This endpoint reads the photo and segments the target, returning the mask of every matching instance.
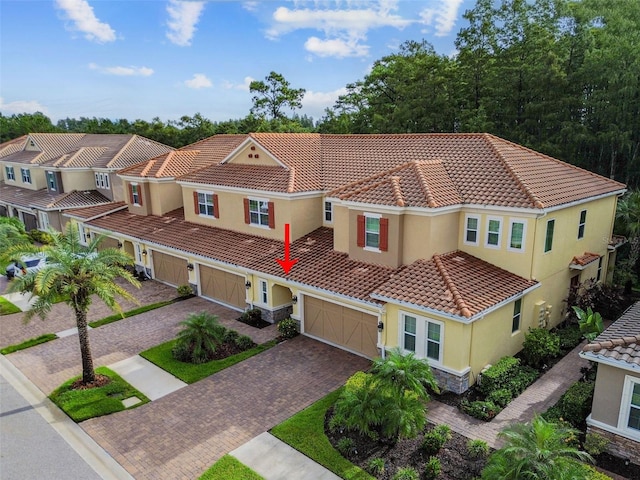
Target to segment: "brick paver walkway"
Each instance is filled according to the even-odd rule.
[[[137,479],[194,479],[219,458],[289,417],[340,386],[356,371],[368,368],[370,361],[308,338],[300,336],[169,395],[136,409],[86,421],[81,424],[88,433]]]
[[[581,378],[581,368],[589,365],[588,361],[582,359],[578,355],[584,344],[580,344],[555,365],[545,374],[515,399],[490,422],[485,422],[473,418],[461,412],[457,408],[435,401],[431,401],[428,406],[428,420],[436,424],[446,423],[455,431],[469,438],[485,440],[491,447],[500,448],[500,442],[497,437],[498,432],[510,424],[530,421],[536,413],[542,413],[557,402],[560,397],[570,386]]]

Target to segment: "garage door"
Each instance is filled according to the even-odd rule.
[[[118,240],[114,238],[110,237],[103,237],[102,241],[97,249],[102,250],[108,248],[118,248]]]
[[[372,315],[315,298],[304,296],[304,332],[311,336],[326,340],[331,343],[372,358],[380,355],[376,346],[377,342],[377,317]]]
[[[239,308],[244,309],[246,305],[245,298],[245,281],[244,277],[227,272],[202,265],[199,266],[200,275],[201,295]]]
[[[154,271],[154,278],[160,281],[176,286],[188,284],[188,277],[187,262],[185,259],[162,253],[153,250],[152,254]]]
[[[27,232],[37,229],[37,220],[35,215],[31,214],[23,213],[23,223],[25,224],[25,228]]]

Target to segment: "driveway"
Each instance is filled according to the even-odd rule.
[[[80,424],[90,436],[137,479],[195,479],[216,460],[337,388],[354,372],[368,368],[371,361],[305,337],[300,336],[209,377],[136,409],[86,421]],[[218,315],[222,323],[261,343],[278,335],[275,325],[259,330],[235,321],[238,313],[201,298],[196,297],[91,330],[90,336],[95,366],[109,365],[137,354],[146,349],[175,337],[180,322],[191,312],[208,311]],[[81,373],[81,365],[77,335],[72,335],[5,356],[46,394],[71,377]]]

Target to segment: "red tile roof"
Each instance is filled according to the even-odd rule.
[[[270,191],[291,192],[326,190],[352,200],[387,205],[446,206],[454,204],[472,204],[541,209],[603,194],[610,194],[624,190],[624,185],[557,160],[488,134],[326,135],[322,134],[256,133],[247,135],[233,135],[215,136],[182,149],[199,150],[192,172],[181,178],[188,182],[229,185],[234,163],[219,164],[249,137],[285,165],[267,186]],[[244,188],[263,188],[251,179]]]
[[[599,259],[601,256],[595,253],[586,252],[582,255],[578,256],[574,256],[572,260],[571,265],[581,266],[585,266]]]
[[[116,212],[116,211],[128,209],[126,202],[112,202],[85,208],[75,209],[65,213],[65,216],[78,219],[83,221],[87,221],[107,214]]]
[[[525,279],[463,252],[458,251],[442,255],[435,255],[429,260],[419,260],[401,269],[387,282],[378,287],[371,295],[375,298],[387,301],[394,300],[435,310],[463,318],[469,318],[499,303],[517,295],[534,286],[538,283]]]
[[[640,302],[636,302],[616,321],[593,341],[585,346],[582,351],[585,357],[595,361],[607,359],[634,368],[640,369]]]
[[[60,210],[72,209],[104,204],[112,202],[108,198],[95,190],[83,191],[74,191],[54,194],[49,192],[47,189],[33,190],[17,187],[0,182],[0,198],[4,202],[28,208],[35,207],[45,210],[49,209]]]

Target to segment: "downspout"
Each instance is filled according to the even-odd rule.
[[[546,217],[547,213],[545,210],[543,213],[536,216],[536,227],[534,233],[534,241],[532,249],[534,249],[533,250],[531,254],[530,271],[529,279],[533,279],[534,278],[533,273],[534,264],[533,259],[535,258],[536,248],[537,231],[538,225],[538,220],[542,219],[542,218]]]

